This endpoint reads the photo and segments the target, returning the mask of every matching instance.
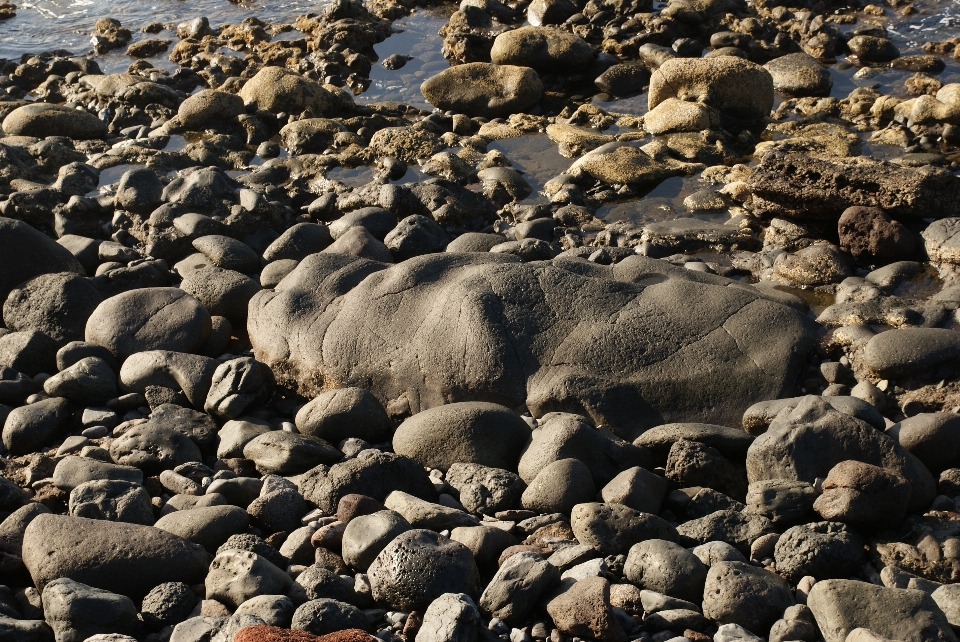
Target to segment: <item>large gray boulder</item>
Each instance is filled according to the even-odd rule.
[[[930,594],[919,590],[888,588],[863,582],[840,579],[818,581],[808,595],[807,603],[826,642],[844,642],[850,632],[858,628],[866,628],[882,638],[907,642],[952,642],[957,639],[950,626],[946,617]]]
[[[812,483],[819,477],[826,478],[831,469],[841,461],[855,460],[886,468],[901,475],[911,483],[912,489],[908,511],[922,511],[927,509],[936,493],[936,483],[932,475],[917,458],[908,452],[893,439],[861,420],[836,410],[820,397],[805,397],[792,411],[781,413],[770,425],[767,431],[758,437],[749,448],[746,463],[749,482],[767,479],[783,479],[804,481]]]
[[[201,546],[155,528],[147,526],[42,513],[29,523],[24,535],[23,561],[38,589],[42,590],[48,583],[58,578],[69,578],[88,585],[140,599],[158,584],[171,581],[181,581],[192,586],[203,581],[210,558]]]
[[[474,602],[469,596],[464,594],[446,593],[434,600],[426,610],[423,616],[423,623],[415,637],[415,642],[475,642],[480,635],[483,624],[478,608]]]
[[[260,291],[250,302],[248,331],[257,359],[271,365],[281,385],[291,386],[309,398],[317,395],[325,384],[368,387],[394,417],[453,402],[483,400],[514,408],[524,404],[537,416],[557,410],[586,414],[624,438],[633,439],[648,427],[671,421],[704,420],[733,426],[753,402],[786,395],[794,386],[814,341],[813,323],[793,309],[764,298],[756,289],[719,277],[679,269],[659,260],[634,255],[609,268],[578,260],[526,263],[507,255],[446,253],[412,258],[395,267],[343,255],[311,254],[272,291]]]

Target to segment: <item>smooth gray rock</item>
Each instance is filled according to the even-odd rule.
[[[629,550],[624,566],[624,576],[632,583],[642,589],[650,590],[670,596],[695,602],[702,598],[708,568],[689,550],[673,542],[657,539],[651,539],[633,545]]]
[[[261,288],[259,282],[238,271],[214,267],[204,267],[189,272],[182,280],[180,288],[200,301],[210,314],[227,318],[235,325],[243,326],[247,315],[247,307],[250,300]]]
[[[405,420],[397,429],[393,437],[394,452],[411,457],[425,466],[445,470],[455,463],[469,463],[515,471],[520,454],[529,442],[531,431],[526,422],[508,408],[495,404],[480,402],[463,402],[449,404],[425,410]]]
[[[280,260],[301,260],[307,256],[321,251],[331,244],[331,230],[325,225],[313,223],[297,223],[286,230],[263,251],[263,259],[268,262]]]
[[[624,469],[635,466],[648,467],[652,463],[649,452],[645,449],[617,439],[607,437],[590,425],[584,417],[565,413],[550,413],[540,419],[538,428],[533,431],[531,440],[518,465],[518,473],[528,484],[533,482],[539,472],[551,463],[562,459],[575,458],[583,462],[590,471],[597,486],[602,486]]]
[[[198,300],[177,288],[142,288],[118,294],[103,301],[93,312],[87,320],[85,335],[86,341],[105,347],[122,360],[134,353],[150,350],[166,350],[189,353],[198,351],[211,332],[210,314]]]
[[[935,475],[946,469],[960,466],[960,414],[944,412],[922,413],[908,417],[889,428],[886,433],[898,442],[902,447],[915,456]]]
[[[69,455],[59,461],[54,470],[52,479],[55,486],[60,489],[68,492],[87,482],[102,480],[114,480],[130,482],[135,484],[142,485],[144,478],[143,472],[137,468],[130,466],[122,466],[97,460],[92,458]]]
[[[162,194],[164,186],[155,172],[152,168],[140,167],[125,171],[117,183],[114,201],[117,208],[138,213],[142,215],[147,215],[162,204]]]
[[[153,525],[157,528],[166,531],[202,546],[209,552],[214,553],[232,535],[245,532],[249,524],[249,517],[246,511],[234,506],[214,506],[210,507],[201,507],[177,511],[162,517]]]
[[[477,526],[459,527],[451,530],[450,538],[463,544],[471,551],[477,564],[479,570],[484,577],[492,576],[498,569],[500,556],[508,547],[520,544],[519,539],[503,529],[482,525]]]
[[[75,410],[75,406],[63,398],[48,398],[14,409],[7,414],[2,431],[2,441],[5,448],[13,455],[26,455],[40,450],[45,446],[50,445],[53,439],[62,434]]]
[[[208,235],[192,240],[192,246],[206,257],[215,267],[244,274],[250,274],[259,271],[260,265],[260,258],[254,250],[241,241],[223,235]]]
[[[219,441],[216,454],[218,459],[243,458],[243,449],[250,441],[272,430],[270,423],[264,420],[253,417],[242,417],[225,422],[218,433]]]
[[[137,627],[137,609],[133,601],[128,597],[83,584],[67,578],[53,580],[45,586],[42,593],[43,608],[45,619],[55,633],[57,642],[83,642],[94,635],[108,633],[133,633]]]
[[[954,584],[945,584],[934,590],[931,596],[934,601],[946,617],[952,627],[957,627],[960,623],[960,585]]]
[[[711,541],[694,547],[690,551],[707,566],[711,566],[715,563],[723,561],[729,561],[748,562],[747,557],[731,544],[719,541]]]
[[[659,513],[663,499],[668,487],[668,481],[664,478],[636,465],[620,473],[604,486],[601,491],[601,497],[605,503],[615,503],[624,505],[639,511],[655,514]]]
[[[182,391],[190,403],[196,407],[202,407],[210,387],[213,375],[219,364],[215,359],[199,355],[178,352],[156,350],[135,353],[125,360],[120,370],[120,385],[123,392],[145,394],[147,386],[159,386]]]
[[[253,615],[260,618],[266,625],[289,628],[293,614],[296,608],[293,602],[289,597],[280,595],[261,595],[249,599],[240,605],[235,612],[235,615]]]
[[[371,626],[366,614],[351,604],[331,599],[324,598],[308,601],[297,608],[292,619],[291,628],[295,630],[303,630],[318,635],[324,635],[347,629],[358,629],[365,630]]]
[[[590,469],[578,459],[562,459],[551,463],[541,470],[523,493],[521,500],[524,509],[531,510],[541,513],[568,513],[575,505],[592,501],[597,495]]]
[[[44,382],[44,391],[52,397],[62,397],[79,404],[91,406],[102,405],[118,396],[117,383],[117,377],[112,368],[102,359],[95,357],[87,357],[51,377]]]
[[[733,424],[754,401],[781,396],[794,385],[814,340],[811,322],[791,308],[768,300],[753,288],[731,284],[728,280],[676,268],[662,261],[634,255],[610,267],[575,261],[523,264],[506,255],[443,253],[417,258],[385,269],[383,264],[326,253],[308,257],[273,291],[262,291],[251,300],[248,330],[257,358],[274,367],[284,381],[309,398],[316,395],[325,380],[342,386],[365,385],[386,406],[403,414],[453,402],[484,398],[513,409],[524,403],[537,417],[552,409],[584,412],[622,437],[632,439],[648,427],[670,421],[697,420]],[[425,363],[438,376],[423,379]],[[521,341],[530,351],[505,349]],[[618,347],[625,341],[638,348],[627,352]],[[465,335],[472,339],[464,345],[451,340]],[[706,368],[717,374],[706,379],[698,375]],[[470,319],[471,332],[462,332],[464,319]],[[365,328],[378,327],[376,342]],[[638,313],[619,314],[628,305]],[[599,482],[604,485],[618,470]]]
[[[461,526],[474,526],[479,524],[479,519],[460,510],[439,504],[425,501],[402,491],[392,491],[383,502],[386,508],[395,511],[402,516],[415,528],[438,531],[447,530]]]
[[[53,579],[66,578],[138,599],[162,582],[181,581],[191,585],[200,583],[206,574],[210,557],[202,547],[153,527],[42,513],[28,525],[24,535],[23,560],[37,588],[42,590]]]
[[[243,447],[243,457],[254,461],[258,471],[264,474],[293,475],[305,472],[320,464],[331,464],[342,458],[342,453],[331,445],[321,439],[284,431],[272,431],[261,434],[250,441]]]
[[[867,343],[863,353],[864,364],[875,374],[884,378],[901,377],[930,371],[943,364],[955,361],[960,355],[960,335],[953,331],[940,328],[901,328],[878,334]]]
[[[412,528],[410,524],[397,512],[390,510],[385,510],[366,515],[361,515],[350,520],[345,529],[342,540],[342,557],[347,564],[361,571],[366,571],[383,549],[398,536]]]

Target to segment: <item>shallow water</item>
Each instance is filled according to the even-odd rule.
[[[0,57],[17,60],[25,54],[62,49],[81,55],[92,55],[89,36],[97,19],[104,17],[116,18],[133,33],[133,42],[146,38],[164,38],[176,42],[175,27],[179,22],[205,15],[214,27],[238,22],[254,16],[274,24],[291,24],[298,15],[319,12],[328,0],[252,0],[235,4],[224,0],[155,0],[143,3],[96,0],[29,0],[18,3],[17,17],[0,23]],[[395,33],[373,48],[380,60],[372,66],[369,88],[357,98],[357,102],[398,101],[424,109],[432,109],[420,93],[421,82],[449,66],[441,54],[442,40],[437,31],[447,22],[451,8],[419,11],[394,23]],[[916,0],[916,14],[904,17],[887,7],[885,17],[862,16],[860,23],[841,27],[846,30],[881,22],[904,53],[923,53],[918,44],[929,40],[944,39],[960,34],[960,0]],[[605,205],[596,214],[608,222],[626,220],[642,223],[688,216],[682,199],[704,185],[697,177],[669,179],[642,198]],[[544,134],[491,142],[488,149],[502,151],[535,189],[527,201],[542,200],[541,190],[547,181],[566,170],[574,160],[561,157],[557,148]],[[858,87],[874,87],[886,94],[908,96],[904,83],[913,73],[885,68],[868,77],[857,77],[858,68],[842,58],[829,69],[835,83],[831,95],[841,99]],[[592,102],[612,113],[642,115],[647,111],[647,93],[616,99],[599,94]],[[353,186],[363,185],[374,177],[374,168],[333,169],[329,177]],[[121,49],[95,58],[105,73],[123,72],[132,61]],[[894,158],[903,154],[902,148],[870,144],[869,133],[863,133],[863,153],[882,158]],[[935,77],[943,83],[960,82],[960,63],[944,55],[947,69]],[[401,69],[387,70],[379,62],[393,54],[413,56]],[[418,168],[411,168],[399,182],[406,183],[426,178]],[[164,53],[150,59],[155,66],[171,70],[175,68]],[[168,28],[156,34],[144,34],[139,29],[157,21]],[[189,142],[175,135],[167,146],[168,152],[182,148]],[[101,179],[101,185],[111,184],[115,172],[109,169]],[[280,34],[277,39],[299,37],[298,32]],[[710,215],[710,219],[722,219],[729,215]],[[262,162],[257,156],[252,165]]]
[[[133,42],[148,37],[172,38],[176,35],[166,31],[156,35],[143,34],[138,31],[143,27],[154,22],[175,24],[200,16],[206,16],[212,25],[238,23],[248,17],[257,17],[268,22],[291,23],[296,16],[318,11],[326,2],[322,0],[269,0],[234,3],[223,0],[152,0],[145,2],[111,2],[104,0],[26,0],[15,2],[18,8],[16,17],[0,23],[0,58],[17,60],[22,54],[65,49],[79,55],[91,51],[90,35],[97,20],[103,17],[114,17],[133,33]]]

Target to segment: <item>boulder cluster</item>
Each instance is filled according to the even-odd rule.
[[[333,0],[319,12],[280,25],[253,18],[217,27],[204,18],[131,30],[110,17],[96,21],[87,56],[58,50],[0,64],[0,642],[955,642],[960,631],[960,216],[960,84],[938,81],[960,38],[901,52],[881,20],[925,8],[755,0],[568,0],[463,0],[441,27],[443,65],[404,75],[411,56],[377,57],[375,50],[417,6],[395,0]],[[497,145],[539,137],[569,161],[563,172],[540,182]],[[683,208],[653,220],[608,216],[612,207],[633,207],[670,179],[683,184]],[[383,64],[435,109],[365,99],[376,64]],[[133,61],[125,73],[102,74],[97,55],[123,48]],[[853,91],[837,97],[833,81],[855,67]],[[0,2],[0,20],[17,8]]]

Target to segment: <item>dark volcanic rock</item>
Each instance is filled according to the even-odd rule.
[[[946,169],[932,167],[912,168],[864,159],[857,163],[835,162],[797,153],[768,153],[747,181],[753,196],[753,209],[758,215],[810,219],[837,220],[848,207],[857,206],[878,207],[895,218],[922,219],[935,214],[938,218],[956,216],[960,210],[960,180]]]

